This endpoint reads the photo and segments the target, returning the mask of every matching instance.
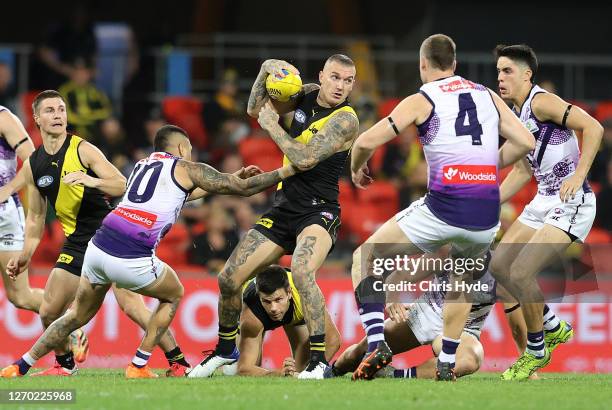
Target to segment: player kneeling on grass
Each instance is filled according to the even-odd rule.
[[[155,248],[177,220],[182,206],[186,200],[201,197],[207,193],[233,194],[247,196],[263,191],[295,173],[294,168],[290,166],[242,179],[250,173],[248,168],[239,175],[221,173],[206,164],[191,162],[191,144],[185,131],[175,126],[167,125],[159,129],[155,137],[155,152],[137,163],[128,181],[126,192],[116,209],[105,217],[101,227],[89,243],[85,253],[82,274],[73,307],[49,326],[33,347],[14,364],[1,370],[0,377],[16,377],[25,375],[33,364],[67,338],[70,333],[89,322],[101,307],[107,292],[113,283],[143,295],[157,298],[160,303],[148,322],[145,335],[126,373],[127,378],[149,378],[158,377],[147,366],[152,351],[168,328],[175,315],[184,290],[174,270],[155,256]],[[20,271],[16,269],[9,272],[9,276],[15,277]]]
[[[277,265],[271,265],[246,284],[243,290],[243,306],[240,319],[240,336],[239,343],[240,357],[237,363],[238,374],[245,376],[295,376],[307,367],[310,357],[310,350],[309,333],[304,320],[302,306],[299,294],[293,282],[291,272],[287,269]],[[282,326],[291,346],[292,356],[284,360],[282,370],[269,370],[261,367],[261,358],[265,331],[276,329]],[[326,309],[325,314],[325,360],[330,360],[339,349],[341,342],[340,334]]]

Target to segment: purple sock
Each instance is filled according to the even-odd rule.
[[[395,369],[394,372],[394,378],[416,378],[417,376],[417,368],[415,367],[411,367],[407,369]]]

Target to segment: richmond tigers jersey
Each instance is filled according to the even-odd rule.
[[[488,89],[482,85],[471,82],[459,76],[453,76],[424,84],[419,92],[428,99],[433,107],[429,118],[422,124],[418,126],[420,139],[428,165],[428,191],[425,202],[434,215],[450,225],[467,229],[478,230],[490,229],[498,224],[500,207],[497,171],[499,140],[499,114]]]
[[[96,246],[107,253],[117,257],[126,258],[150,257],[162,238],[171,228],[176,221],[189,194],[174,178],[174,169],[179,158],[164,152],[154,152],[148,157],[138,162],[129,178],[126,191],[122,199],[115,209],[105,218],[100,228],[92,240]]]
[[[97,189],[82,186],[65,184],[61,179],[67,174],[76,171],[84,172],[93,177],[98,177],[93,171],[82,164],[78,151],[78,146],[83,140],[78,136],[68,134],[63,144],[56,154],[50,155],[45,150],[44,145],[39,146],[31,155],[29,159],[35,186],[38,190],[51,204],[67,238],[75,243],[86,245],[100,225],[103,219],[110,211],[111,207],[104,193]]]
[[[536,94],[548,92],[538,86],[534,85],[519,112],[514,110],[522,122],[534,136],[536,141],[535,149],[529,153],[527,157],[538,185],[538,194],[546,196],[558,195],[560,187],[564,180],[574,174],[580,158],[580,151],[576,135],[572,130],[549,121],[543,122],[538,120],[531,110],[531,103]],[[592,191],[586,179],[582,188],[585,193]]]
[[[290,301],[290,306],[281,321],[272,320],[266,312],[257,293],[256,286],[256,279],[249,280],[244,287],[243,294],[243,302],[263,324],[265,330],[272,330],[285,325],[291,325],[293,326],[305,324],[304,319],[300,296],[294,284],[291,273],[287,268],[286,270],[289,281],[292,297]]]
[[[344,168],[349,153],[349,149],[335,153],[319,163],[313,168],[290,177],[278,185],[275,201],[275,205],[281,205],[285,203],[290,203],[292,207],[296,207],[304,209],[309,209],[313,206],[324,204],[339,206],[338,199],[339,191],[338,182]],[[344,111],[356,116],[354,109],[345,101],[337,106],[330,108],[320,106],[316,101],[319,91],[318,89],[305,94],[299,102],[295,111],[289,132],[294,139],[303,144],[307,144],[312,138],[327,122],[337,112]],[[283,165],[287,165],[291,162],[284,156]]]

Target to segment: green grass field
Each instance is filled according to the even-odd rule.
[[[0,405],[4,408],[23,408],[134,409],[138,410],[161,409],[244,409],[253,410],[283,408],[316,410],[331,409],[435,409],[439,410],[480,409],[581,409],[612,409],[612,375],[594,374],[542,374],[540,380],[525,382],[501,382],[496,374],[481,374],[462,379],[455,383],[442,383],[429,380],[403,380],[381,379],[370,382],[353,382],[348,378],[319,381],[303,381],[285,378],[250,378],[218,376],[210,379],[162,378],[155,380],[125,380],[122,370],[100,370],[84,369],[75,378],[42,378],[0,379],[0,389],[76,389],[76,404]]]

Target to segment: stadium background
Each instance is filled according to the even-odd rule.
[[[191,135],[199,159],[230,173],[244,164],[256,164],[269,171],[280,164],[281,153],[244,112],[249,90],[264,58],[284,58],[300,68],[304,82],[314,81],[326,56],[340,51],[349,55],[357,62],[357,85],[351,97],[364,129],[389,112],[401,97],[418,90],[418,46],[425,36],[440,31],[454,38],[458,46],[458,73],[495,89],[496,71],[491,51],[497,43],[527,43],[535,48],[541,64],[537,82],[593,114],[605,127],[604,141],[589,177],[598,195],[598,220],[586,243],[593,246],[603,272],[612,272],[608,251],[612,232],[612,156],[612,55],[609,42],[612,35],[608,20],[612,7],[587,3],[572,7],[550,2],[499,4],[430,1],[394,7],[393,2],[315,0],[297,5],[262,5],[258,2],[199,0],[175,2],[125,2],[61,1],[33,5],[25,1],[12,4],[12,17],[0,24],[0,104],[8,106],[20,116],[37,146],[41,141],[31,116],[30,102],[39,90],[53,87],[64,93],[70,104],[69,121],[74,131],[99,146],[117,167],[128,175],[134,162],[151,152],[151,138],[157,127],[168,121],[184,127]],[[173,326],[180,344],[193,360],[215,343],[217,287],[214,275],[242,235],[269,203],[270,192],[245,199],[214,197],[187,207],[181,220],[161,244],[158,255],[177,269],[186,286],[186,295]],[[426,192],[426,168],[414,130],[407,130],[389,146],[378,151],[369,165],[377,181],[368,191],[356,191],[347,177],[341,181],[342,226],[339,244],[317,276],[346,345],[362,337],[348,274],[351,251],[392,214]],[[612,372],[612,307],[609,283],[599,283],[599,293],[568,296],[554,310],[576,326],[576,340],[558,351],[549,370],[564,371]],[[111,294],[90,328],[92,355],[86,365],[94,367],[123,367],[142,335],[119,310]],[[13,309],[0,288],[0,362],[7,363],[26,349],[42,330],[37,316]],[[516,354],[499,305],[487,324],[483,337],[487,358],[483,369],[494,371],[505,367]],[[43,286],[64,237],[58,223],[49,215],[45,235],[31,268],[33,285]],[[502,209],[502,229],[509,226],[536,190],[532,183]],[[276,331],[267,337],[264,359],[277,366],[288,351],[282,333]],[[588,264],[585,247],[572,248],[571,259]],[[429,355],[427,348],[399,360],[411,361]],[[163,356],[156,352],[153,365],[163,366]]]

